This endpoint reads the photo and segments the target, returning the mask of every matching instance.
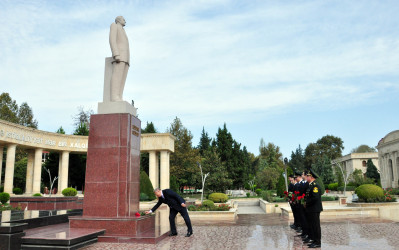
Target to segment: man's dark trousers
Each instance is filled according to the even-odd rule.
[[[321,236],[320,217],[320,212],[308,212],[309,216],[310,222],[309,226],[311,227],[312,237],[311,239],[315,241],[313,242],[316,244],[321,244]]]
[[[170,208],[170,213],[169,217],[171,232],[173,234],[177,234],[176,226],[175,222],[175,218],[178,212],[179,213],[180,213],[184,220],[187,226],[188,230],[188,232],[193,232],[190,219],[187,210],[187,208],[183,208],[179,211],[176,210],[172,208]]]

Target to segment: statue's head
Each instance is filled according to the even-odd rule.
[[[123,16],[117,16],[115,19],[115,23],[119,23],[123,26],[125,26],[126,22]]]

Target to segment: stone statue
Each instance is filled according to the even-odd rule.
[[[109,41],[112,53],[112,60],[113,68],[111,80],[110,92],[110,102],[122,101],[123,91],[129,67],[130,62],[130,58],[129,45],[128,38],[124,29],[126,22],[122,16],[117,16],[114,23],[112,23],[110,27]]]

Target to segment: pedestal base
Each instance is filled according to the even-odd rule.
[[[127,113],[137,117],[137,108],[136,108],[129,103],[125,101],[119,101],[115,102],[102,102],[98,103],[98,114],[108,114],[123,113]]]
[[[156,229],[157,226],[155,222],[156,215],[149,215],[137,218],[132,217],[120,218],[108,218],[84,216],[69,217],[70,228],[90,228],[105,229],[105,235],[99,236],[97,241],[102,242],[127,243],[150,243],[154,244],[158,242],[168,235],[170,231]]]

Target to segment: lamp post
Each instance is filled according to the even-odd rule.
[[[287,193],[288,191],[287,175],[287,171],[288,159],[286,158],[284,158],[284,167],[285,171],[284,173],[284,177],[286,189]]]

